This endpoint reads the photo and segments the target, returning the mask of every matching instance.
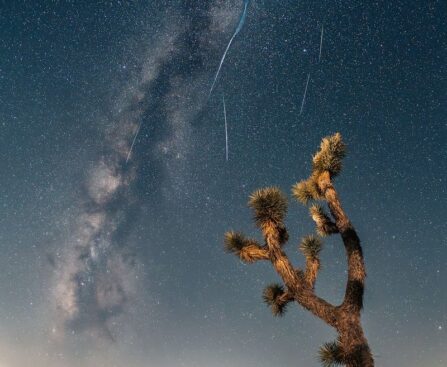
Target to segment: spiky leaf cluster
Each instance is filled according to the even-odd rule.
[[[305,205],[311,200],[319,200],[323,198],[317,184],[315,175],[312,175],[309,179],[301,181],[295,184],[292,188],[292,194],[294,198],[300,202]]]
[[[331,176],[335,176],[334,177],[340,173],[342,166],[342,161],[345,156],[346,152],[346,147],[343,141],[340,132],[333,135],[323,138],[320,146],[320,150],[313,156],[313,168],[315,172],[330,171]]]
[[[259,227],[268,222],[272,222],[277,225],[282,224],[287,210],[287,199],[278,187],[269,187],[258,190],[251,194],[248,205],[254,210],[254,218],[256,223]]]
[[[281,299],[284,293],[284,287],[278,284],[271,284],[264,289],[263,296],[264,301],[267,305],[271,307],[271,310],[274,316],[283,316],[286,310],[287,302]]]
[[[310,212],[313,217],[314,215],[321,218],[326,217],[327,217],[327,215],[324,210],[322,206],[317,204],[313,204],[309,209]]]
[[[316,236],[314,235],[308,235],[302,239],[299,249],[308,259],[314,259],[318,258],[318,256],[322,248],[322,243],[320,239]]]
[[[326,343],[320,348],[319,353],[319,359],[323,367],[331,367],[338,366],[343,364],[342,352],[338,341],[335,341]]]
[[[243,247],[244,247],[250,244],[250,240],[246,239],[244,235],[242,233],[231,231],[230,231],[226,233],[225,234],[224,242],[226,251],[232,253],[239,254]]]

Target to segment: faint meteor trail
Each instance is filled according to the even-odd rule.
[[[134,137],[129,151],[126,160],[126,164],[127,164],[132,152],[134,145],[136,141],[136,139],[140,131],[140,130],[142,123],[142,121],[139,125]]]
[[[226,108],[224,94],[223,96],[223,109],[224,113],[225,129],[225,136],[226,156],[226,160],[227,162],[229,158],[228,143],[228,134],[227,123]]]
[[[220,71],[227,53],[233,41],[236,36],[240,31],[245,21],[247,9],[249,2],[249,0],[244,0],[244,9],[238,25],[226,48],[222,57],[217,71],[214,80],[210,89],[208,97],[210,96],[212,92],[218,77]]]
[[[320,45],[319,54],[319,58],[318,60],[320,63],[322,51],[323,37],[324,31],[324,27],[323,23],[321,29]]]
[[[306,84],[304,93],[301,106],[300,111],[300,115],[302,114],[305,102],[307,91],[308,85],[310,78],[310,73],[308,73],[307,81]]]

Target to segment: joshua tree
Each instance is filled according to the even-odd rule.
[[[230,231],[225,234],[226,249],[238,256],[243,262],[252,263],[259,260],[270,260],[285,285],[273,284],[264,289],[263,299],[271,308],[274,315],[279,316],[283,315],[288,304],[295,301],[336,330],[338,334],[337,340],[323,345],[319,353],[320,360],[324,366],[344,365],[350,367],[374,367],[374,361],[361,325],[360,314],[363,303],[364,283],[366,275],[360,241],[353,226],[342,207],[337,193],[333,185],[333,179],[340,173],[345,152],[345,146],[340,133],[322,139],[319,151],[313,157],[313,169],[309,178],[294,185],[291,192],[295,198],[306,206],[310,201],[325,201],[329,209],[330,216],[323,207],[315,203],[310,206],[310,214],[316,225],[316,230],[319,236],[311,235],[303,238],[299,247],[306,260],[304,270],[294,267],[282,248],[288,240],[288,234],[284,222],[287,209],[287,198],[276,186],[257,190],[251,195],[248,204],[253,209],[255,223],[262,232],[266,244],[262,245],[253,239],[247,238],[242,233]],[[340,233],[346,253],[348,270],[347,283],[343,302],[339,305],[333,305],[317,296],[314,288],[320,265],[319,254],[322,248],[321,237]]]

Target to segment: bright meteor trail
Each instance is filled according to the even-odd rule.
[[[226,48],[222,57],[217,71],[214,80],[210,89],[208,97],[210,96],[212,92],[218,77],[220,70],[222,66],[227,53],[233,41],[236,36],[240,31],[245,21],[247,11],[248,3],[249,5],[249,0],[245,0],[244,3],[244,10],[241,17],[238,25]]]

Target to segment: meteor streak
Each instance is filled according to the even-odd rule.
[[[307,81],[306,84],[304,93],[301,106],[300,111],[300,115],[302,114],[305,102],[307,91],[308,85],[310,78],[310,73],[308,73]]]
[[[320,63],[322,51],[323,37],[324,31],[324,27],[323,23],[321,29],[320,45],[319,54],[319,58],[318,60]]]
[[[228,134],[227,123],[226,108],[224,94],[223,96],[223,109],[224,113],[225,129],[225,136],[226,156],[226,160],[227,162],[229,158],[228,141]]]
[[[134,137],[129,151],[126,160],[126,164],[127,164],[132,152],[134,145],[136,141],[136,139],[139,133],[141,128],[142,122],[140,122],[140,123]]]
[[[245,21],[247,11],[248,3],[249,5],[249,0],[244,0],[244,9],[242,14],[238,25],[225,50],[220,62],[218,69],[215,76],[214,80],[210,89],[208,97],[210,96],[212,92],[216,82],[221,68],[227,53],[233,41],[236,36],[240,31]]]

